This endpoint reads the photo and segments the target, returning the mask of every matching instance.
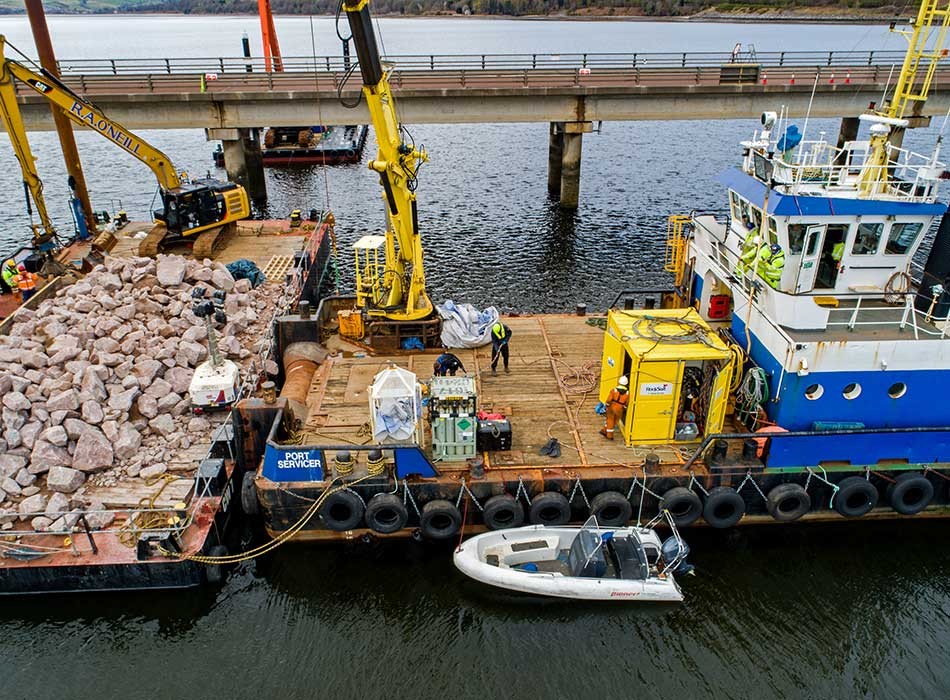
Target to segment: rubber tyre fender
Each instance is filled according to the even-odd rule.
[[[689,526],[696,522],[703,513],[703,504],[699,496],[693,490],[680,486],[667,490],[663,495],[659,505],[660,511],[667,510],[675,523],[679,527]]]
[[[486,501],[482,515],[484,523],[489,530],[500,530],[519,527],[524,523],[525,516],[523,507],[514,497],[508,494],[500,494],[491,497]]]
[[[890,484],[886,491],[887,502],[897,512],[903,515],[914,515],[925,509],[933,499],[934,493],[934,486],[924,475],[917,472],[904,472],[897,476],[894,483]]]
[[[260,508],[255,481],[256,473],[249,471],[243,475],[241,486],[241,504],[244,514],[250,516],[258,516],[260,513]]]
[[[801,485],[793,483],[778,484],[770,490],[767,496],[767,509],[770,515],[778,522],[794,522],[811,510],[811,497]]]
[[[611,527],[621,527],[627,524],[632,515],[632,506],[630,502],[623,494],[616,491],[608,491],[595,495],[591,500],[590,511],[592,515],[596,517],[599,525]]]
[[[423,504],[420,521],[420,529],[424,537],[429,539],[441,540],[450,538],[459,533],[462,523],[462,516],[458,508],[448,500],[439,499]]]
[[[367,526],[375,532],[383,534],[392,534],[404,528],[408,521],[408,510],[400,498],[390,493],[380,493],[372,497],[366,505],[364,517]]]
[[[737,524],[745,514],[746,505],[744,500],[736,490],[730,487],[720,486],[710,490],[703,507],[703,517],[710,526],[719,529],[731,528]]]
[[[224,579],[225,575],[224,565],[220,564],[205,564],[205,578],[208,583],[214,585],[221,583]],[[228,555],[228,549],[223,545],[219,544],[211,547],[207,552],[207,556],[212,557],[222,557]]]
[[[319,516],[329,529],[341,532],[355,529],[362,523],[365,507],[361,498],[354,492],[347,490],[340,490],[330,494],[319,509]]]
[[[550,526],[563,526],[571,521],[571,509],[567,498],[558,492],[544,492],[532,499],[529,511],[529,523]]]
[[[844,517],[849,518],[858,518],[868,513],[878,504],[879,494],[875,486],[866,479],[859,476],[850,476],[838,483],[839,490],[834,496],[834,510]]]

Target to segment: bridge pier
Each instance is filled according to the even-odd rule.
[[[580,175],[583,134],[592,132],[592,122],[560,122],[551,124],[551,137],[549,147],[549,171],[548,182],[549,192],[553,193],[556,173],[559,180],[558,195],[561,209],[576,209],[579,201]],[[555,155],[560,150],[560,164],[555,163]]]
[[[249,198],[253,201],[266,200],[267,196],[262,157],[257,129],[206,129],[207,140],[221,140],[223,145],[224,164],[229,180],[241,185],[247,190]]]
[[[564,122],[550,122],[549,141],[548,174],[548,192],[551,197],[559,197],[561,188],[562,165],[562,161],[564,146]]]
[[[857,139],[860,122],[859,117],[842,117],[837,142],[837,148],[842,149],[846,143]],[[843,163],[836,163],[842,166]]]

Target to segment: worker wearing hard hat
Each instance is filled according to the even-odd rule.
[[[778,289],[785,264],[785,254],[781,246],[777,243],[763,243],[760,249],[758,259],[758,273],[773,289]]]
[[[491,374],[495,377],[499,356],[503,359],[505,374],[510,373],[509,366],[509,343],[512,332],[509,327],[499,321],[494,324],[491,331],[492,347]]]
[[[18,268],[17,283],[24,303],[35,293],[36,277],[33,273],[27,271],[24,264],[20,264]]]
[[[744,277],[753,269],[756,258],[759,252],[759,232],[752,221],[746,221],[745,224],[747,230],[745,238],[741,248],[739,257],[735,267],[737,276]]]
[[[600,433],[609,440],[614,440],[615,426],[623,421],[624,412],[629,402],[628,379],[625,375],[619,378],[618,384],[609,394],[606,403],[606,420],[605,427],[601,429]]]
[[[439,355],[434,364],[433,371],[435,376],[444,376],[448,375],[455,376],[458,371],[467,372],[459,358],[446,350],[446,351]]]
[[[18,272],[16,262],[12,259],[8,259],[3,265],[1,276],[3,283],[3,292],[9,291],[14,292],[18,290],[17,278]]]

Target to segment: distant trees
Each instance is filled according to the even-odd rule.
[[[398,14],[410,15],[451,14],[499,15],[515,16],[560,14],[571,15],[621,15],[676,16],[690,15],[708,9],[724,12],[755,12],[814,8],[870,10],[880,13],[891,11],[895,16],[900,12],[894,0],[606,0],[372,0],[373,13],[377,15]],[[120,11],[176,12],[189,13],[256,13],[257,7],[256,0],[137,0],[127,0],[126,4],[119,4]],[[339,0],[272,0],[273,12],[285,14],[334,14],[338,8]],[[83,5],[88,0],[79,0]]]

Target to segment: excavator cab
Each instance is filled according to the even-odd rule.
[[[249,201],[245,189],[239,185],[210,178],[192,180],[173,189],[161,191],[163,208],[154,211],[153,215],[157,223],[163,224],[171,235],[188,236],[247,217],[250,213]]]

